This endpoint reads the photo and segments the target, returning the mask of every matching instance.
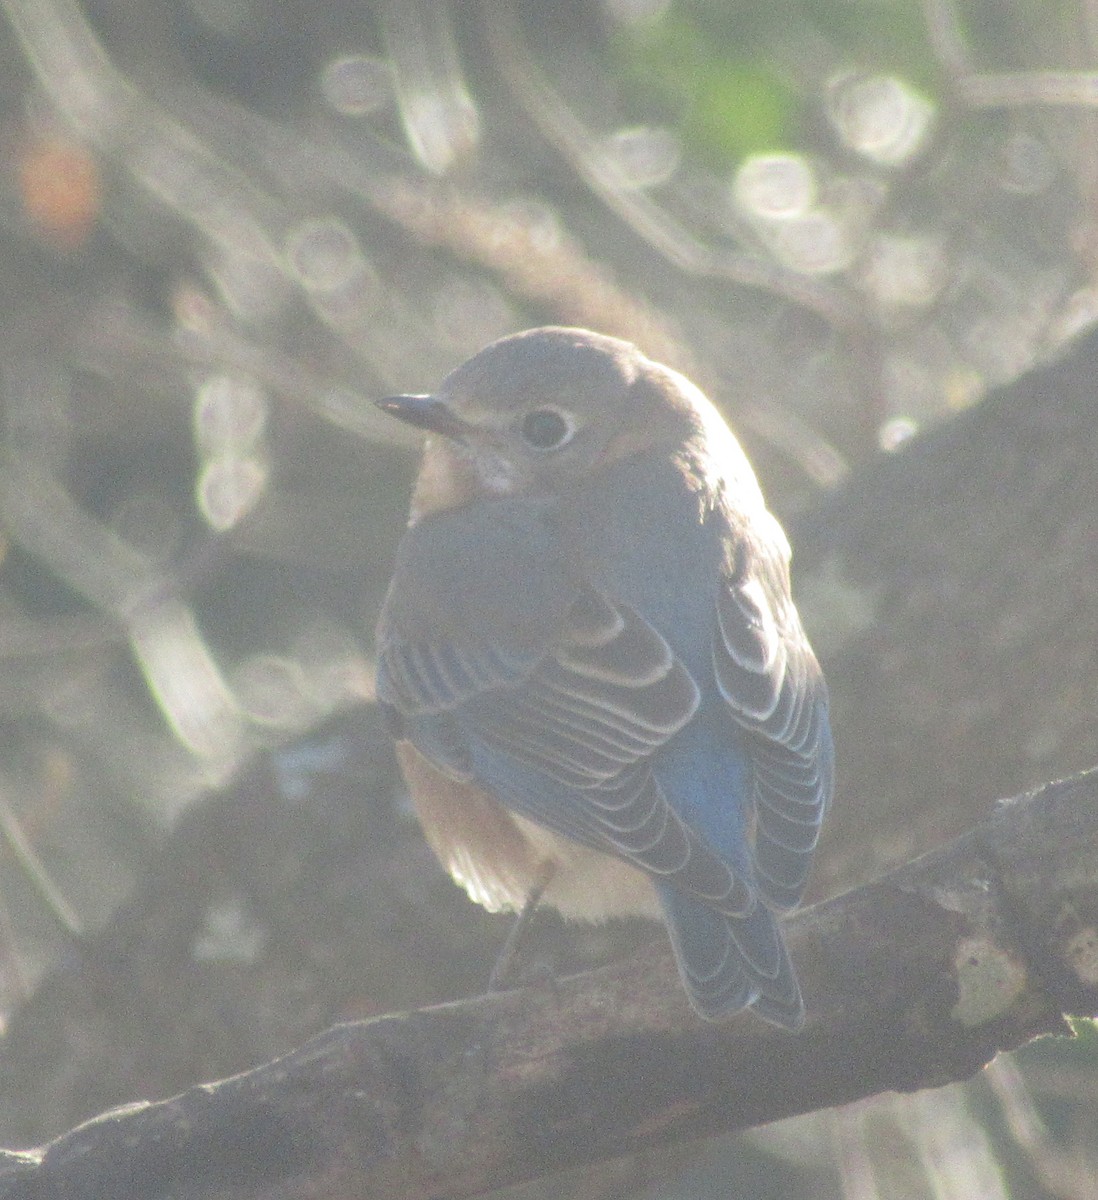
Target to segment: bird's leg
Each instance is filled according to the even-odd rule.
[[[490,975],[487,989],[489,993],[504,990],[508,976],[513,968],[519,943],[523,932],[556,872],[556,865],[547,861],[541,864],[537,877],[521,909],[512,924],[498,954]]]

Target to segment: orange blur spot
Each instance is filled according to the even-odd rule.
[[[26,215],[44,239],[63,249],[76,249],[84,242],[97,220],[102,194],[98,167],[90,152],[79,143],[49,134],[29,144],[23,152],[18,165],[19,192]]]

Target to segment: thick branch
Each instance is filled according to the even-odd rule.
[[[968,1077],[997,1053],[1047,1032],[1066,1031],[1063,1013],[1098,1013],[1098,770],[1007,803],[971,832],[877,881],[801,913],[787,926],[811,1013],[805,1032],[790,1036],[745,1015],[720,1028],[700,1022],[686,1007],[669,954],[662,946],[619,965],[548,986],[334,1028],[274,1063],[161,1103],[114,1110],[28,1155],[12,1155],[0,1167],[0,1198],[139,1200],[159,1196],[301,1198],[471,1196],[563,1166],[594,1162],[639,1148],[753,1125],[890,1089],[913,1090]]]
[[[1098,490],[1094,485],[1098,448],[1098,332],[1089,331],[1052,362],[1039,366],[963,413],[860,469],[792,529],[794,590],[831,687],[839,785],[813,875],[815,895],[827,895],[931,848],[975,825],[993,800],[1098,763],[1098,724],[1093,719],[1098,660]]]

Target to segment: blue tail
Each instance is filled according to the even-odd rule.
[[[761,1018],[794,1031],[804,1023],[803,1002],[775,915],[760,902],[749,916],[741,918],[728,917],[664,884],[657,886],[683,982],[694,1007],[706,1019],[722,1018],[749,1006]]]

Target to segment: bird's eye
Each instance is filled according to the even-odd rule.
[[[567,443],[575,433],[575,425],[571,415],[556,408],[545,407],[533,410],[525,415],[521,424],[521,435],[528,444],[536,449],[544,451],[556,449]]]

